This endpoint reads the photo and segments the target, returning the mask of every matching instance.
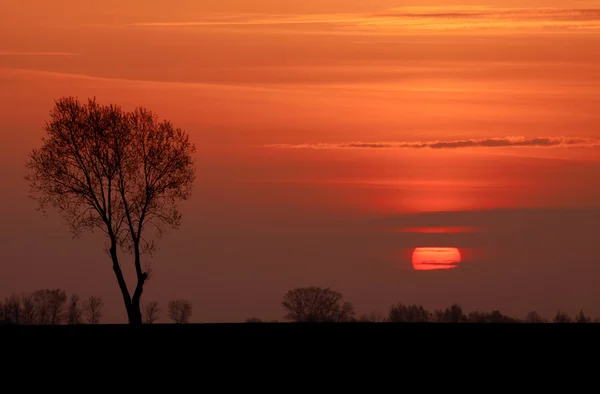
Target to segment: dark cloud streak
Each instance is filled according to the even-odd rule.
[[[447,141],[411,142],[353,142],[333,144],[322,143],[312,144],[275,144],[265,145],[265,147],[278,148],[332,149],[341,148],[374,149],[410,148],[417,149],[429,148],[434,149],[450,149],[480,147],[494,148],[499,147],[540,147],[544,148],[555,147],[594,147],[599,146],[600,142],[594,139],[590,139],[573,137],[537,137],[533,138],[517,137],[499,137],[496,138],[470,139]]]

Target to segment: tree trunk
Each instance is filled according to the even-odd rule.
[[[142,272],[141,267],[141,258],[139,246],[138,241],[135,241],[134,248],[134,255],[137,278],[137,282],[135,290],[132,298],[131,303],[130,324],[142,324],[142,318],[140,304],[144,284],[148,276],[146,272]],[[135,323],[131,322],[134,321]]]
[[[128,319],[130,324],[137,324],[138,320],[141,325],[141,313],[139,313],[139,302],[137,308],[138,314],[135,313],[135,308],[132,308],[131,298],[118,261],[116,239],[112,238],[111,241],[110,255],[113,262],[113,269],[117,278],[118,283],[124,300],[126,310],[128,315]]]
[[[132,302],[128,311],[129,321],[130,325],[141,325],[142,323],[142,315],[139,300],[138,298],[137,302]]]

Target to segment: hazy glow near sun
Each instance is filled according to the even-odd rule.
[[[414,249],[412,256],[412,262],[414,270],[440,270],[456,268],[461,261],[461,256],[460,252],[457,248],[445,247],[419,247]]]

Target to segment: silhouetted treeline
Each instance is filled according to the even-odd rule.
[[[13,294],[0,303],[0,324],[35,325],[53,325],[100,324],[104,305],[102,297],[92,296],[82,300],[78,294],[73,294],[68,298],[66,291],[59,289],[41,289],[31,293]],[[192,313],[192,305],[190,301],[180,299],[169,302],[168,309],[168,315],[171,321],[178,324],[189,323]],[[143,318],[145,325],[154,323],[160,318],[160,307],[155,300],[145,305],[143,312]]]
[[[496,309],[490,312],[478,311],[465,312],[460,305],[454,304],[443,310],[428,311],[421,305],[397,303],[389,308],[386,316],[375,313],[361,315],[359,318],[355,317],[354,308],[350,302],[342,302],[342,294],[331,289],[312,286],[304,288],[298,288],[288,291],[284,296],[281,304],[286,312],[285,318],[289,321],[296,322],[367,322],[446,323],[568,323],[572,322],[581,323],[600,322],[600,319],[593,319],[585,314],[581,309],[573,319],[563,311],[557,311],[556,315],[550,320],[542,318],[536,311],[530,312],[522,319],[505,315]],[[256,318],[250,318],[246,322],[261,322]]]
[[[92,296],[82,301],[78,295],[74,294],[69,298],[64,290],[58,289],[41,289],[31,293],[13,294],[0,303],[0,322],[7,324],[40,325],[83,324],[99,324],[102,314],[103,302],[101,297]]]
[[[385,314],[372,313],[356,316],[353,305],[344,299],[342,294],[329,288],[312,286],[292,289],[284,295],[281,304],[285,312],[284,317],[286,321],[307,323],[330,322],[429,323],[600,323],[600,319],[595,319],[587,315],[581,310],[573,317],[560,309],[551,319],[545,319],[535,311],[531,311],[523,318],[517,318],[506,315],[497,310],[487,311],[464,311],[460,305],[454,304],[444,309],[429,311],[420,305],[398,303],[390,306]],[[100,324],[104,303],[101,297],[91,296],[83,300],[76,293],[68,297],[66,291],[59,289],[42,289],[31,293],[13,294],[0,303],[0,324],[43,325],[51,325]],[[172,323],[179,324],[189,323],[192,315],[192,304],[189,300],[177,299],[168,302],[166,315]],[[143,306],[143,324],[154,324],[160,319],[161,309],[157,301],[150,301]],[[261,323],[266,322],[256,316],[245,319],[245,323]]]

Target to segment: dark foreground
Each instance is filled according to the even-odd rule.
[[[530,342],[551,340],[567,335],[571,341],[586,340],[600,341],[600,323],[579,324],[571,323],[549,323],[535,324],[513,323],[461,323],[457,324],[447,323],[204,323],[202,324],[159,324],[132,326],[126,324],[106,325],[34,325],[30,326],[18,325],[0,325],[0,340],[11,338],[38,340],[61,337],[65,339],[106,338],[140,338],[151,337],[155,339],[168,338],[173,342],[194,341],[199,338],[219,340],[249,340],[259,338],[269,340],[310,340],[349,339],[358,340],[367,338],[372,341],[425,341],[430,343],[451,341],[492,340],[498,343],[505,341],[526,340]]]
[[[390,358],[407,360],[423,366],[444,361],[451,364],[467,358],[476,364],[489,365],[483,360],[498,362],[507,358],[524,358],[529,364],[535,359],[555,360],[564,352],[569,360],[579,353],[594,354],[600,349],[600,324],[548,323],[543,324],[411,323],[344,323],[322,324],[268,323],[240,323],[236,324],[158,324],[137,326],[121,325],[39,326],[0,326],[0,345],[5,359],[23,358],[27,362],[51,355],[59,365],[73,365],[73,361],[86,366],[84,359],[99,362],[108,358],[115,362],[130,363],[132,357],[142,363],[181,363],[188,359],[226,366],[237,363],[249,367],[253,366],[262,367],[265,360],[272,364],[281,364],[285,359],[304,360],[310,358],[314,362],[323,363],[333,357],[344,362],[370,364],[374,361]]]

